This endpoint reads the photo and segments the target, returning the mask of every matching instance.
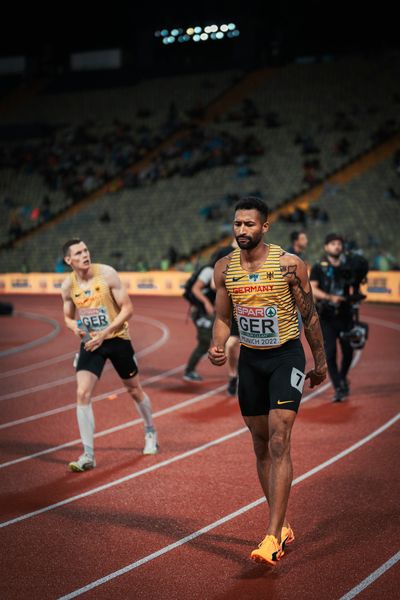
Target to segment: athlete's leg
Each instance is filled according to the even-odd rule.
[[[290,448],[291,432],[296,416],[296,412],[291,410],[279,409],[274,409],[269,412],[268,422],[269,438],[268,448],[269,448],[270,463],[268,489],[270,511],[269,520],[269,524],[267,533],[275,536],[279,542],[281,539],[281,529],[285,522],[285,517],[293,476],[293,472]]]
[[[272,463],[270,449],[269,422],[269,418],[266,414],[265,416],[243,417],[245,422],[251,433],[256,460],[257,472],[260,483],[268,504],[271,508],[270,495],[271,467]],[[284,514],[283,526],[287,527],[288,524]],[[282,411],[285,412],[294,412],[292,411]],[[280,534],[277,538],[280,539]]]
[[[149,396],[144,391],[140,382],[139,373],[128,379],[124,379],[122,380],[128,392],[134,401],[137,409],[144,422],[146,431],[154,431],[151,402]]]
[[[268,503],[269,505],[269,477],[271,461],[269,451],[268,415],[263,416],[243,417],[245,422],[251,433],[256,460],[257,472],[261,486]]]
[[[140,383],[139,374],[137,374],[133,377],[122,380],[128,392],[134,401],[139,414],[143,419],[145,427],[145,438],[143,454],[150,455],[156,454],[158,451],[158,436],[153,424],[153,420],[151,402],[149,396],[144,391]]]
[[[98,380],[98,376],[89,371],[83,370],[77,371],[77,418],[80,435],[85,453],[89,456],[94,456],[94,433],[95,425],[91,399],[92,399],[93,390]]]

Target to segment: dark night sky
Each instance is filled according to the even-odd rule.
[[[74,50],[122,45],[128,47],[132,45],[138,32],[147,26],[150,31],[163,26],[184,25],[196,20],[201,24],[214,21],[235,20],[244,30],[257,32],[263,24],[269,36],[289,37],[303,45],[325,47],[328,51],[344,45],[351,45],[360,47],[399,46],[398,22],[392,14],[393,9],[384,2],[377,3],[373,9],[350,0],[333,2],[314,0],[292,2],[288,0],[278,0],[274,3],[262,2],[251,3],[251,10],[244,11],[245,1],[224,3],[225,10],[221,8],[221,3],[202,1],[196,7],[191,0],[162,2],[160,9],[148,2],[138,11],[139,2],[113,2],[105,4],[82,1],[55,3],[49,8],[36,8],[45,3],[31,3],[26,7],[15,2],[1,8],[2,33],[0,40],[0,53],[4,55],[16,53],[36,54],[47,45],[60,49]]]

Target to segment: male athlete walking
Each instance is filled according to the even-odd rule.
[[[268,209],[264,201],[248,196],[236,203],[233,229],[239,248],[217,262],[214,273],[216,289],[216,314],[213,330],[213,340],[209,352],[210,361],[218,367],[226,362],[225,345],[230,335],[231,315],[231,300],[238,325],[241,345],[238,369],[239,379],[238,393],[241,412],[252,436],[259,479],[269,506],[269,521],[265,538],[251,554],[251,559],[275,565],[284,553],[285,544],[294,541],[294,532],[285,518],[293,474],[290,447],[291,432],[300,403],[305,379],[310,379],[310,387],[318,385],[325,379],[327,370],[322,334],[305,263],[298,257],[288,253],[275,244],[264,244],[263,237],[269,228]],[[305,355],[300,339],[297,306],[303,321],[305,334],[316,366],[305,375]]]

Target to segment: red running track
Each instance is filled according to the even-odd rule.
[[[71,364],[77,341],[63,326],[59,297],[10,297],[19,316],[1,318],[2,333],[0,368],[1,499],[2,599],[98,598],[102,599],[197,599],[206,600],[257,599],[341,598],[351,590],[362,598],[398,598],[398,511],[399,483],[396,469],[400,372],[398,368],[398,339],[400,328],[400,306],[363,305],[361,317],[370,323],[370,338],[351,374],[352,395],[345,403],[331,403],[332,389],[326,385],[312,395],[307,389],[293,433],[294,484],[290,500],[289,516],[297,538],[276,568],[254,564],[247,556],[265,534],[267,512],[256,475],[250,437],[243,425],[236,399],[225,395],[226,371],[203,361],[198,370],[205,376],[202,385],[182,381],[183,366],[195,342],[193,325],[186,321],[186,304],[180,299],[134,297],[135,314],[131,326],[134,345],[139,357],[141,377],[152,400],[162,451],[155,457],[142,457],[143,426],[112,368],[105,371],[95,393],[97,469],[83,474],[68,473],[66,464],[80,453],[74,406],[74,372]],[[32,320],[23,315],[28,312],[48,317],[50,322]],[[38,344],[11,354],[3,353],[37,340]]]

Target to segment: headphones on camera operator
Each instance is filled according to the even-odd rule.
[[[340,337],[348,341],[353,349],[363,349],[368,338],[368,324],[359,320],[359,305],[366,297],[360,290],[360,285],[365,282],[369,267],[367,259],[360,253],[350,250],[342,253],[339,267],[333,267],[325,255],[321,260],[319,265],[322,276],[321,289],[331,294],[345,297],[345,301],[338,305],[326,300],[318,300],[316,304],[318,312],[321,317],[328,319],[337,315],[344,311],[347,315],[351,314],[352,326],[348,331],[341,331]],[[334,240],[339,240],[343,242],[343,237],[335,234],[328,234],[325,239],[325,245]]]

